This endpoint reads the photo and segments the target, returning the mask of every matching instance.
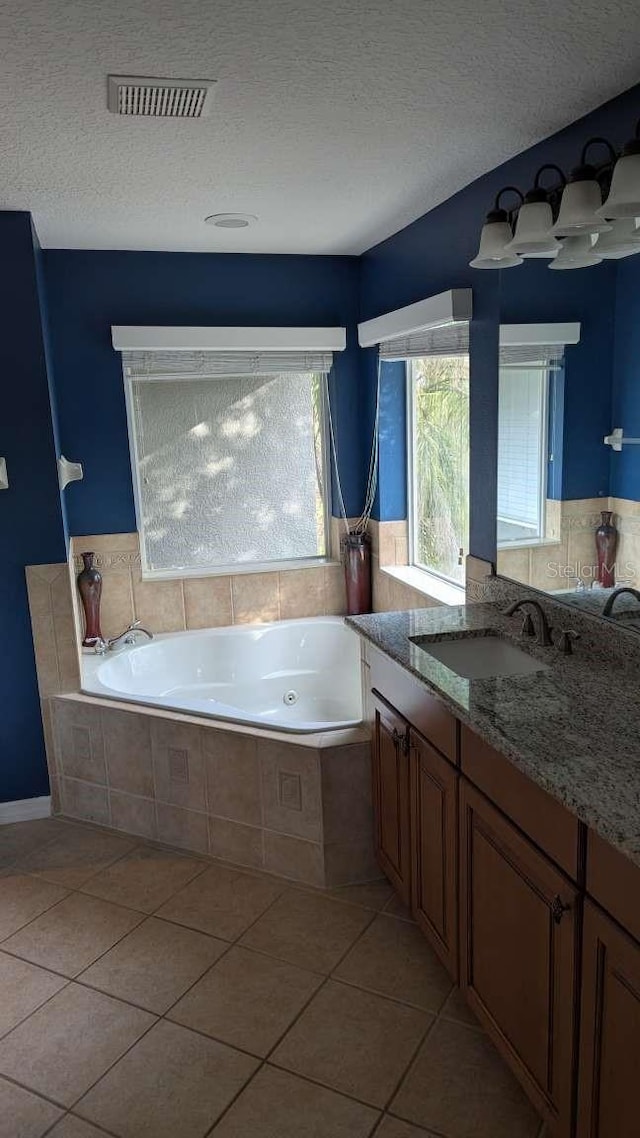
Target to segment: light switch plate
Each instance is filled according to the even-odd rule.
[[[0,490],[7,489],[9,485],[8,478],[6,462],[6,458],[0,458]]]

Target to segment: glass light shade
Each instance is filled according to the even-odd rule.
[[[605,219],[597,213],[602,204],[601,188],[595,179],[583,179],[569,182],[563,191],[558,218],[551,231],[552,235],[559,237],[604,232],[610,227]]]
[[[507,251],[523,257],[542,256],[554,256],[559,252],[560,244],[551,234],[553,223],[553,217],[550,204],[546,201],[530,202],[525,201],[519,211],[514,237],[506,246]]]
[[[562,243],[561,250],[548,267],[553,270],[575,269],[592,266],[601,263],[602,258],[596,254],[592,235],[587,233],[566,237]]]
[[[619,259],[640,252],[640,230],[637,217],[614,220],[610,231],[599,235],[594,248],[594,252],[604,259]]]
[[[610,190],[607,200],[597,211],[600,216],[609,219],[620,219],[635,218],[640,215],[640,153],[623,153],[614,167]],[[630,143],[629,150],[634,145]]]
[[[523,263],[522,258],[507,250],[507,245],[511,242],[512,234],[510,224],[506,221],[487,221],[482,228],[478,253],[476,257],[469,263],[471,267],[482,269],[492,269],[512,267]]]

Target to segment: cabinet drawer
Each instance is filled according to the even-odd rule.
[[[371,686],[390,704],[419,732],[452,763],[458,763],[457,733],[457,720],[445,707],[428,692],[424,685],[403,668],[375,649],[369,648],[368,653],[370,668]]]
[[[461,729],[461,764],[463,773],[491,799],[538,846],[575,881],[579,881],[582,873],[581,852],[584,830],[579,820],[514,766],[511,762],[464,725]]]
[[[640,868],[593,831],[589,829],[587,843],[587,892],[627,930],[640,943]]]

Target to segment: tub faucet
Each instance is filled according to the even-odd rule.
[[[621,595],[628,593],[632,595],[640,602],[640,591],[630,586],[623,586],[614,590],[605,603],[602,614],[604,616],[610,616],[612,612],[616,599]]]
[[[529,598],[523,598],[511,604],[508,608],[504,610],[504,615],[509,616],[513,615],[525,606],[531,606],[539,619],[533,623],[537,624],[536,643],[542,646],[548,646],[552,645],[551,631],[545,612],[541,605],[537,600]],[[528,626],[528,621],[524,623]]]
[[[153,634],[141,626],[140,620],[136,620],[127,627],[122,633],[115,637],[106,640],[101,638],[95,642],[94,650],[98,655],[103,655],[109,652],[113,652],[135,644],[137,635],[142,635],[151,640],[153,639]]]

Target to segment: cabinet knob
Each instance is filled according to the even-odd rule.
[[[556,924],[560,923],[565,913],[570,910],[571,906],[563,902],[562,898],[558,895],[556,895],[551,904],[551,912],[553,919]]]
[[[408,741],[406,733],[395,728],[392,729],[392,736],[394,743],[402,749],[403,753],[407,753],[408,749]]]

